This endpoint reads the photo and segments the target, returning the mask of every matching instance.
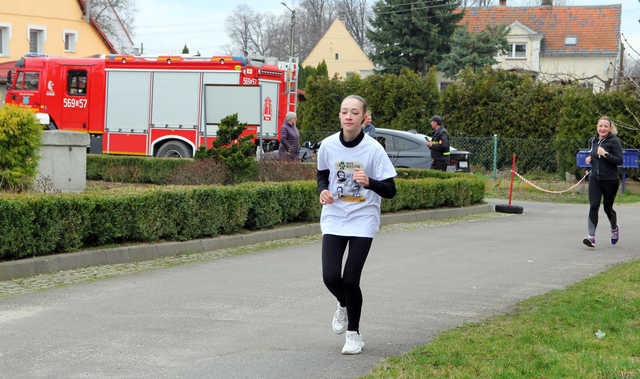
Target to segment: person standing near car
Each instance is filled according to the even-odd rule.
[[[590,155],[586,157],[585,162],[592,165],[589,175],[589,200],[590,204],[588,220],[588,235],[582,242],[589,247],[595,247],[595,233],[598,221],[598,215],[601,199],[603,199],[604,210],[609,220],[611,229],[610,240],[611,244],[616,244],[619,239],[619,229],[616,212],[612,209],[619,185],[617,166],[623,164],[623,152],[621,143],[617,136],[617,128],[609,117],[601,116],[597,124],[596,135],[590,140],[591,146]]]
[[[365,115],[365,118],[363,132],[371,137],[375,138],[375,127],[372,123],[372,115],[371,111],[368,110]]]
[[[326,138],[321,143],[317,159],[317,177],[319,200],[322,205],[322,210],[320,223],[322,232],[322,266],[323,282],[337,300],[337,307],[332,320],[332,329],[337,334],[346,333],[342,354],[359,354],[365,345],[359,328],[363,299],[360,284],[361,274],[373,240],[379,228],[381,197],[392,198],[396,192],[394,178],[397,174],[383,147],[374,139],[362,132],[367,105],[362,97],[355,95],[349,95],[342,101],[339,113],[341,131]],[[344,253],[348,244],[348,255],[343,269],[342,265]]]
[[[446,130],[442,125],[443,122],[441,117],[436,115],[431,118],[430,122],[433,132],[432,140],[427,142],[427,145],[431,151],[432,163],[432,169],[446,171],[449,162],[450,148],[448,132]]]
[[[285,119],[280,129],[279,154],[279,158],[282,160],[287,160],[291,161],[298,160],[299,148],[299,131],[296,126],[297,117],[295,112],[288,112],[285,117]]]

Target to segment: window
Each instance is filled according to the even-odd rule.
[[[508,53],[507,57],[510,58],[526,58],[527,54],[526,52],[527,44],[525,43],[509,43]]]
[[[565,46],[577,46],[577,37],[575,36],[566,36],[564,42]]]
[[[78,96],[85,96],[87,89],[87,70],[69,70],[67,73],[67,90],[69,95]]]
[[[25,73],[24,86],[24,90],[38,90],[39,88],[39,73],[37,72],[27,72]]]
[[[29,43],[29,53],[34,54],[44,54],[44,44],[46,40],[46,28],[41,26],[27,26],[27,35]]]
[[[335,60],[339,60],[339,55],[337,52],[335,55]]]
[[[29,72],[19,71],[17,76],[15,89],[22,90],[38,90],[39,86],[39,72]]]
[[[9,56],[9,42],[11,38],[11,28],[10,24],[0,23],[0,56]]]
[[[76,50],[77,36],[77,32],[75,31],[65,30],[63,33],[64,44],[65,48],[65,52],[75,52]]]
[[[417,143],[404,138],[394,137],[393,140],[394,140],[395,148],[396,150],[401,151],[412,150],[417,149],[421,147],[421,145]]]

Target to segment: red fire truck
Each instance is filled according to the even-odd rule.
[[[211,146],[222,118],[237,112],[240,122],[248,124],[245,134],[254,135],[256,143],[279,140],[279,128],[288,111],[295,111],[297,95],[297,62],[293,60],[272,65],[248,63],[243,57],[186,58],[181,56],[140,57],[121,55],[109,55],[102,58],[85,58],[25,57],[17,62],[15,74],[11,72],[5,102],[34,110],[39,121],[50,129],[56,129],[89,133],[91,142],[90,153],[141,155],[165,157],[191,157],[200,146]]]

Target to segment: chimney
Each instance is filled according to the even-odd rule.
[[[504,7],[508,6],[507,5],[507,0],[499,0],[499,6]]]
[[[541,6],[544,7],[552,7],[553,5],[553,0],[541,0]]]

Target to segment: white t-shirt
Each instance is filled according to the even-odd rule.
[[[333,194],[334,202],[323,206],[320,220],[322,233],[344,236],[367,237],[373,238],[379,229],[381,197],[372,190],[365,188],[353,180],[354,169],[358,168],[364,171],[367,176],[378,181],[389,179],[396,176],[396,172],[382,145],[373,138],[367,135],[354,147],[345,147],[340,140],[340,132],[323,139],[318,154],[318,170],[330,170],[329,181],[329,189]]]

